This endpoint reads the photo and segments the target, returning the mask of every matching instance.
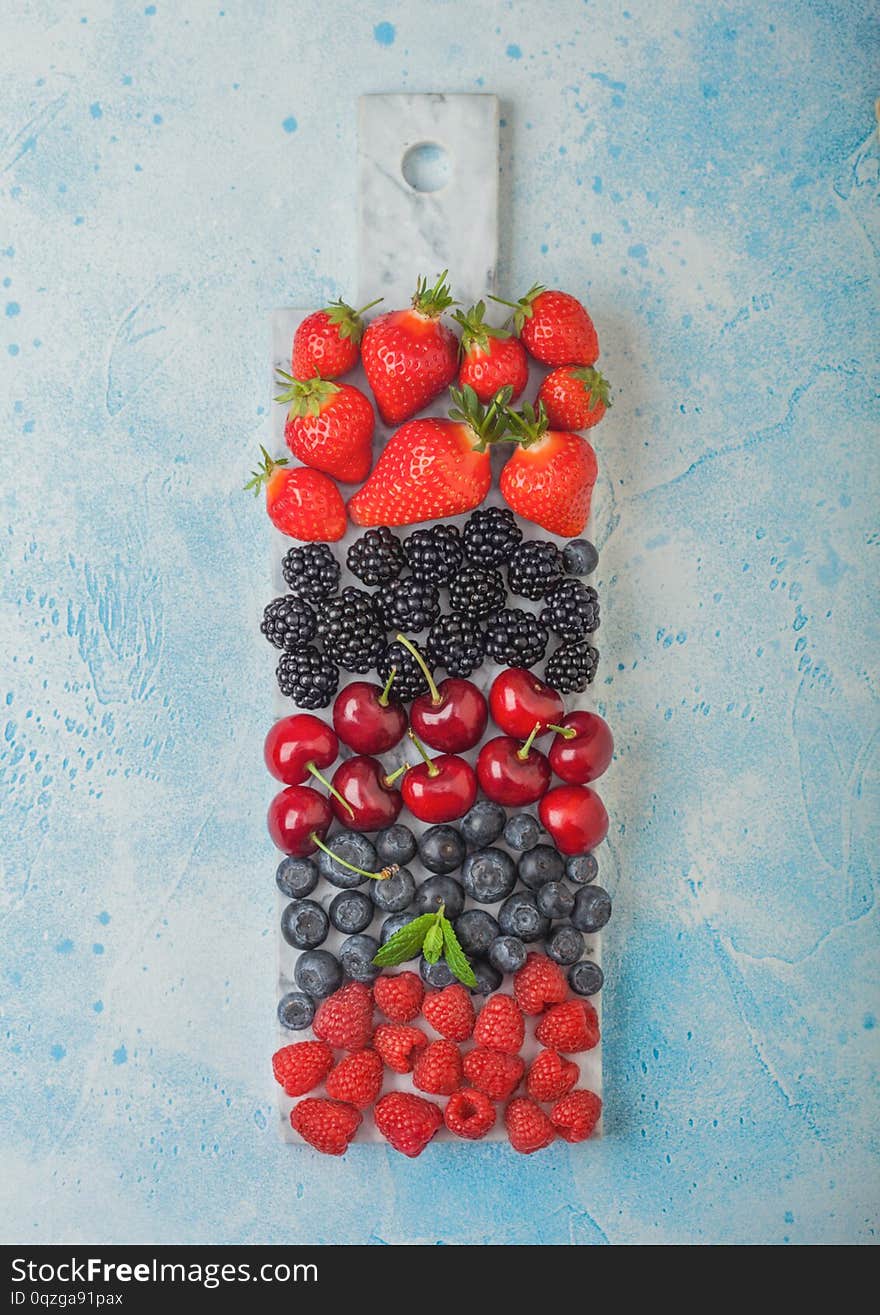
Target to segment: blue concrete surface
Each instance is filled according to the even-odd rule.
[[[876,12],[866,3],[575,3],[332,3],[11,0],[0,17],[0,405],[3,419],[2,719],[2,1239],[19,1241],[872,1242],[877,1224],[877,909],[873,884],[878,849],[877,518],[875,363],[880,153],[874,120]],[[609,797],[615,822],[603,868],[617,905],[607,940],[607,1137],[602,1143],[518,1160],[501,1148],[437,1147],[415,1164],[366,1148],[336,1163],[276,1143],[266,1057],[273,1035],[272,862],[262,823],[268,787],[258,764],[271,666],[255,628],[265,595],[266,525],[240,487],[265,426],[268,313],[275,304],[318,303],[354,287],[354,99],[361,90],[493,89],[504,99],[502,287],[514,292],[536,279],[583,292],[598,323],[617,404],[596,438],[602,466],[603,703],[619,740]]]

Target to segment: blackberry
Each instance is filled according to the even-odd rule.
[[[562,581],[546,598],[546,604],[540,614],[541,621],[561,637],[565,643],[578,642],[597,630],[600,624],[598,594],[593,587],[585,585],[578,579],[569,578]]]
[[[286,595],[271,601],[265,608],[260,628],[261,632],[275,647],[292,653],[306,644],[315,637],[317,626],[315,614],[309,603],[293,595]]]
[[[487,627],[485,635],[486,652],[497,664],[530,668],[540,661],[546,651],[548,640],[548,632],[537,615],[515,608],[501,610]]]
[[[385,647],[386,635],[371,594],[350,585],[334,598],[323,603],[318,612],[318,633],[322,640],[327,656],[348,671],[362,674],[372,671]]]
[[[541,599],[558,585],[563,577],[564,569],[562,555],[556,545],[549,541],[527,541],[518,546],[508,564],[508,586],[513,593],[535,600]]]
[[[439,586],[448,585],[461,568],[465,556],[458,529],[454,525],[440,524],[431,528],[416,530],[404,542],[403,551],[413,575]]]
[[[598,564],[599,554],[593,543],[585,539],[579,539],[568,542],[563,550],[563,555],[565,570],[571,575],[586,576],[592,574]]]
[[[337,689],[339,681],[339,671],[330,659],[312,646],[306,646],[293,653],[283,653],[276,669],[276,677],[281,693],[290,698],[301,708],[314,709],[325,707],[329,705]]]
[[[552,653],[546,664],[544,675],[545,682],[562,694],[582,693],[595,677],[599,656],[598,650],[585,641],[580,643],[562,645]]]
[[[393,581],[375,593],[375,602],[387,628],[417,633],[432,625],[440,615],[439,595],[437,587],[428,581],[412,576]]]
[[[513,512],[506,508],[490,507],[476,511],[467,521],[462,536],[466,555],[472,561],[485,566],[497,566],[510,559],[523,537],[523,532],[516,522]]]
[[[426,640],[426,651],[433,666],[445,668],[449,675],[455,677],[467,677],[483,663],[485,652],[483,633],[479,625],[467,616],[454,613],[440,616],[431,628]]]
[[[290,593],[314,602],[330,597],[337,590],[340,576],[340,566],[326,543],[308,543],[301,546],[291,547],[282,560],[282,573]]]
[[[463,568],[451,583],[449,592],[451,609],[455,612],[461,613],[473,620],[488,618],[503,608],[507,596],[504,582],[499,572],[491,567],[471,566]]]
[[[387,682],[393,668],[395,672],[393,687],[396,697],[402,701],[409,701],[428,691],[428,685],[424,673],[410,651],[396,639],[385,647],[376,664],[376,669],[383,685]]]
[[[369,530],[352,544],[348,550],[346,561],[349,570],[366,585],[374,586],[385,584],[398,577],[405,565],[403,547],[399,538],[385,525]]]

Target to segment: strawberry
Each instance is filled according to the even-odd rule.
[[[320,1003],[313,1022],[314,1035],[332,1046],[350,1051],[356,1051],[366,1048],[369,1044],[372,1032],[373,1004],[372,993],[367,985],[350,981]]]
[[[507,428],[504,391],[485,409],[469,385],[460,392],[450,390],[454,405],[448,419],[431,417],[408,421],[391,436],[365,485],[349,500],[349,512],[354,523],[362,526],[402,525],[458,515],[479,506],[492,485],[489,446],[503,436]]]
[[[342,483],[360,483],[368,475],[372,462],[372,443],[375,426],[374,410],[365,394],[351,384],[336,384],[317,377],[300,383],[280,370],[278,382],[284,390],[274,399],[289,406],[284,438],[292,454],[305,465],[324,472]]]
[[[518,1054],[524,1039],[524,1021],[522,1012],[516,1001],[509,995],[502,993],[495,993],[484,1005],[477,1019],[473,1034],[476,1044],[511,1054]]]
[[[373,1040],[376,1049],[387,1067],[395,1072],[403,1074],[412,1071],[418,1051],[424,1049],[428,1043],[427,1035],[418,1027],[400,1024],[390,1023],[379,1025],[376,1029]]]
[[[416,1088],[429,1094],[450,1095],[460,1087],[462,1076],[462,1058],[458,1047],[451,1041],[443,1039],[430,1042],[417,1056],[413,1069],[413,1083]]]
[[[546,1113],[532,1100],[527,1097],[517,1097],[510,1102],[505,1111],[505,1121],[511,1146],[517,1151],[524,1154],[531,1154],[549,1145],[555,1138],[555,1128]]]
[[[587,440],[575,434],[548,429],[546,413],[540,403],[537,412],[527,403],[520,413],[510,412],[508,418],[520,444],[502,469],[499,489],[511,508],[521,516],[562,537],[575,538],[581,534],[589,517],[592,491],[597,475],[597,463],[593,449]]]
[[[543,364],[553,367],[565,365],[593,365],[599,357],[599,346],[597,334],[591,318],[581,303],[571,295],[557,290],[547,290],[541,285],[534,285],[516,304],[493,298],[514,310],[514,323],[525,347],[534,358]]]
[[[611,404],[609,400],[609,384],[602,374],[590,365],[585,367],[566,365],[551,371],[544,379],[538,391],[537,400],[544,405],[552,429],[565,431],[589,429],[598,424]]]
[[[452,1041],[460,1042],[468,1039],[473,1033],[475,1018],[475,1012],[470,995],[462,985],[452,984],[441,990],[428,995],[425,999],[422,1012],[426,1021],[445,1038]]]
[[[383,313],[371,322],[364,335],[361,349],[363,365],[382,418],[386,424],[399,424],[423,409],[449,385],[456,375],[458,359],[458,341],[450,329],[440,322],[440,316],[453,303],[444,270],[433,288],[428,288],[426,279],[420,277],[410,308]]]
[[[321,1153],[339,1156],[344,1154],[362,1121],[362,1114],[352,1106],[339,1101],[320,1098],[309,1098],[298,1103],[290,1113],[291,1126],[308,1143]]]
[[[275,1079],[289,1096],[298,1096],[306,1093],[323,1081],[333,1064],[333,1055],[329,1046],[323,1041],[302,1041],[285,1046],[274,1054],[272,1062]]]
[[[485,1136],[492,1128],[496,1121],[496,1111],[488,1096],[479,1090],[466,1087],[454,1093],[446,1105],[444,1112],[444,1119],[446,1126],[453,1134],[464,1139],[477,1140]]]
[[[574,1086],[579,1076],[578,1066],[573,1061],[563,1058],[555,1050],[543,1049],[537,1056],[531,1065],[526,1080],[526,1090],[531,1098],[540,1102],[547,1102],[557,1100],[568,1093]]]
[[[594,1093],[586,1089],[576,1089],[561,1098],[550,1111],[550,1119],[559,1136],[571,1143],[581,1142],[590,1137],[600,1118],[602,1107],[602,1100]]]
[[[513,985],[515,998],[525,1014],[534,1015],[541,1014],[548,1005],[564,1002],[568,997],[567,981],[562,968],[544,955],[532,953],[527,956],[525,964],[514,975]]]
[[[347,523],[344,503],[336,486],[326,475],[305,467],[290,469],[286,458],[271,459],[265,448],[261,447],[263,462],[252,474],[244,489],[253,489],[256,497],[264,484],[267,514],[278,530],[292,538],[308,542],[337,541],[345,534]]]
[[[502,1101],[510,1097],[521,1081],[525,1067],[523,1059],[518,1055],[508,1054],[482,1047],[476,1047],[465,1054],[463,1062],[463,1071],[465,1079],[472,1085],[494,1100]]]
[[[327,307],[306,317],[296,330],[293,341],[291,365],[293,377],[299,380],[308,380],[319,374],[323,379],[334,379],[348,372],[357,364],[359,353],[358,349],[364,330],[362,314],[383,299],[379,298],[356,311],[340,299],[330,303]]]
[[[535,1032],[536,1038],[541,1044],[566,1054],[577,1053],[592,1049],[597,1045],[600,1036],[597,1013],[588,1000],[572,1000],[552,1007],[540,1019]]]
[[[484,322],[485,304],[482,300],[466,312],[456,311],[454,317],[463,329],[460,344],[461,361],[458,379],[459,387],[471,386],[481,402],[488,404],[503,387],[510,387],[512,402],[518,398],[528,382],[528,362],[525,351],[519,340],[506,329],[494,327]]]
[[[420,978],[416,973],[407,971],[394,975],[381,975],[374,981],[373,990],[376,1004],[383,1014],[392,1021],[400,1023],[408,1023],[419,1015],[425,993],[424,986]]]
[[[364,1049],[345,1056],[330,1072],[326,1080],[326,1088],[329,1096],[362,1109],[372,1105],[379,1096],[383,1080],[383,1066],[380,1056],[373,1049]]]
[[[436,1104],[412,1093],[403,1091],[391,1091],[381,1098],[375,1106],[374,1117],[376,1126],[392,1147],[410,1158],[418,1157],[443,1122],[442,1112]]]

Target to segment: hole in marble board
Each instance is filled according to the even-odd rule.
[[[451,162],[449,154],[443,146],[435,142],[423,142],[412,146],[406,152],[403,158],[401,168],[404,179],[411,188],[418,192],[432,192],[442,189],[449,181],[451,174]]]

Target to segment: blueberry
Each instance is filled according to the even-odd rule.
[[[343,890],[333,898],[329,908],[330,920],[334,928],[347,935],[363,931],[368,927],[373,918],[375,911],[373,903],[366,893],[356,890]]]
[[[320,904],[310,900],[300,900],[289,903],[283,911],[281,919],[281,929],[284,939],[293,947],[304,950],[310,950],[320,945],[326,940],[329,930],[329,920],[327,914]]]
[[[483,848],[491,845],[501,834],[504,829],[506,818],[505,810],[498,804],[487,800],[479,800],[461,820],[461,832],[467,844],[472,848]]]
[[[403,824],[396,824],[379,832],[375,837],[374,844],[380,863],[384,865],[397,864],[403,867],[415,857],[417,850],[417,840],[410,828]]]
[[[599,886],[591,885],[581,888],[577,893],[571,920],[574,926],[584,933],[596,932],[608,922],[612,911],[612,903],[609,893]]]
[[[420,958],[419,971],[423,981],[429,986],[441,989],[452,984],[457,980],[442,958],[432,965],[426,959]]]
[[[592,574],[598,564],[599,554],[593,543],[585,539],[578,539],[568,543],[563,550],[563,560],[565,571],[572,575],[586,576]]]
[[[380,943],[384,945],[392,935],[410,923],[415,915],[411,912],[403,912],[393,914],[386,918],[383,922],[380,929]],[[416,958],[415,953],[410,958]]]
[[[535,891],[548,881],[558,881],[562,879],[564,871],[563,857],[552,847],[545,844],[539,844],[522,855],[518,864],[519,876],[524,885]]]
[[[588,959],[584,959],[569,968],[568,981],[573,991],[582,996],[589,996],[598,992],[602,987],[604,980],[604,975],[600,966]]]
[[[467,893],[478,903],[493,904],[510,895],[516,885],[516,867],[513,860],[505,851],[493,847],[471,853],[465,861],[462,873],[462,880]]]
[[[432,872],[440,874],[448,874],[459,868],[464,860],[466,850],[461,834],[456,828],[446,825],[439,825],[428,828],[420,837],[418,843],[419,856],[423,865]]]
[[[575,904],[575,895],[563,881],[549,881],[540,886],[536,893],[536,901],[539,911],[545,916],[551,919],[564,919],[570,917]]]
[[[501,973],[515,973],[525,964],[527,953],[526,947],[522,940],[513,935],[501,935],[494,940],[489,950],[489,962]]]
[[[289,992],[280,999],[277,1010],[277,1015],[280,1025],[288,1030],[297,1031],[303,1030],[311,1025],[315,1011],[315,1005],[313,1000],[309,995],[302,992]]]
[[[478,960],[471,965],[476,979],[476,985],[470,988],[472,994],[481,995],[489,995],[497,991],[502,982],[502,974],[486,960]]]
[[[461,945],[467,956],[481,957],[486,954],[492,942],[499,934],[498,922],[487,911],[479,909],[470,909],[460,915],[455,924],[455,931]]]
[[[381,911],[391,913],[399,913],[409,908],[415,893],[415,879],[407,867],[401,867],[395,874],[385,880],[374,880],[370,882],[369,893],[373,904]]]
[[[576,963],[583,953],[584,949],[584,938],[580,931],[568,924],[563,924],[551,929],[545,944],[545,949],[549,958],[560,965],[566,966]]]
[[[375,871],[378,867],[377,851],[367,837],[355,832],[340,832],[326,842],[336,855],[350,864],[367,872]],[[331,856],[321,851],[318,860],[319,873],[333,885],[343,889],[353,888],[362,885],[368,878],[336,863]]]
[[[340,962],[347,977],[355,981],[369,984],[380,974],[381,968],[373,964],[372,960],[379,950],[379,942],[375,937],[365,934],[354,934],[343,942],[339,951]]]
[[[538,844],[541,833],[541,828],[536,818],[528,813],[518,813],[510,817],[504,829],[504,838],[509,847],[517,851],[525,851],[530,850]]]
[[[578,885],[586,885],[594,882],[598,874],[598,862],[592,853],[568,857],[565,861],[565,874],[568,879]]]
[[[276,884],[283,895],[290,899],[301,899],[311,894],[317,884],[319,876],[317,867],[312,859],[288,856],[281,861],[276,872]]]
[[[546,936],[550,926],[549,920],[539,912],[534,894],[527,892],[517,892],[509,897],[501,906],[498,915],[499,926],[503,935],[515,936],[526,942],[533,942]]]
[[[322,999],[332,994],[342,985],[343,971],[339,962],[333,954],[325,950],[308,950],[299,957],[295,966],[294,975],[297,986],[313,998]]]
[[[416,889],[414,908],[416,914],[436,912],[442,902],[445,906],[445,914],[450,920],[454,920],[463,912],[465,893],[461,884],[450,876],[437,874],[427,879]]]

